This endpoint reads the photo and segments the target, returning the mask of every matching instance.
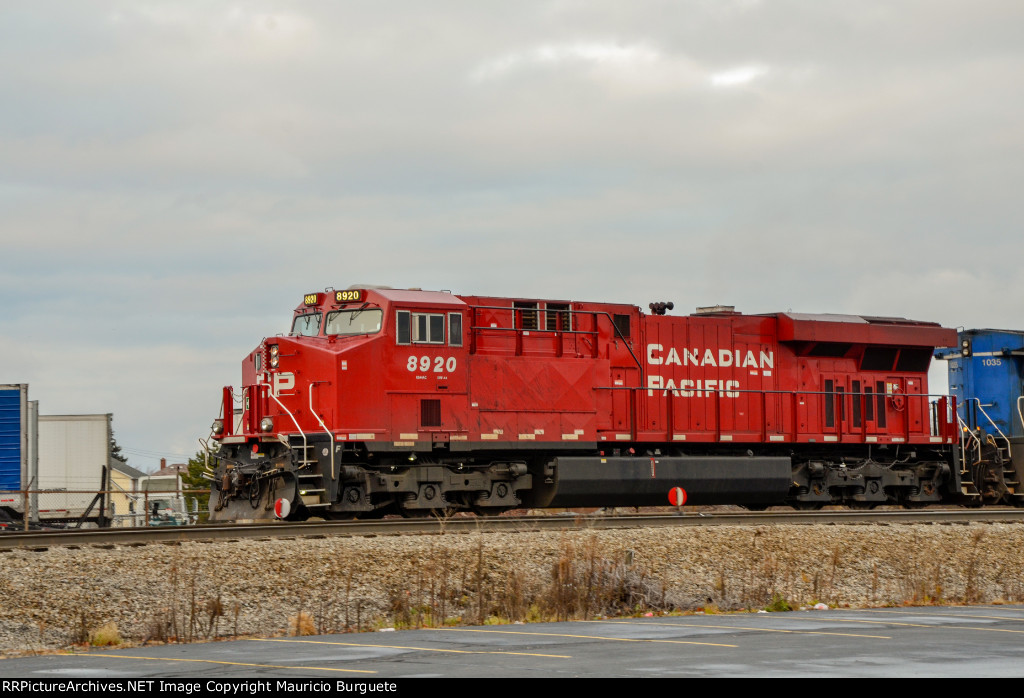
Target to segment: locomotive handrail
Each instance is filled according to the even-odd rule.
[[[1024,412],[1022,412],[1022,401],[1024,401],[1024,395],[1018,397],[1017,404],[1017,409],[1019,418],[1021,422],[1022,428],[1024,428]]]
[[[310,411],[316,418],[323,430],[328,434],[330,441],[330,452],[331,474],[332,482],[335,478],[334,449],[334,435],[328,429],[322,420],[320,416],[313,407],[312,396],[313,398],[313,389],[315,385],[323,381],[311,381],[309,389],[309,403]],[[306,457],[304,448],[304,458]]]
[[[230,389],[231,403],[231,412],[232,434],[238,434],[245,424],[244,415],[245,396],[250,388],[243,386],[238,392],[237,398],[232,386]],[[235,407],[236,403],[240,406],[236,415]]]
[[[222,393],[220,416],[224,424],[225,431],[225,435],[232,435],[237,433],[243,426],[243,417],[240,411],[237,415],[234,408],[235,403],[242,404],[243,399],[247,388],[243,387],[237,398],[233,386],[224,386]]]
[[[267,391],[267,393],[292,420],[300,434],[303,441],[303,459],[306,459],[308,446],[306,436],[292,413],[286,408],[272,391]],[[332,440],[332,451],[333,449],[333,438]],[[302,465],[300,468],[306,466]]]
[[[531,330],[522,328],[512,327],[496,327],[481,325],[469,326],[469,330],[489,330],[515,332],[527,331],[532,332],[547,332],[563,334],[595,335],[599,333],[595,330],[557,330],[535,329]]]
[[[636,422],[636,407],[635,403],[640,391],[661,391],[667,399],[665,412],[666,432],[671,440],[675,432],[673,425],[674,420],[673,397],[685,397],[678,394],[683,391],[694,392],[714,393],[716,400],[714,434],[717,441],[721,439],[721,393],[762,395],[762,415],[759,430],[764,441],[768,435],[768,426],[765,419],[767,395],[790,396],[794,402],[791,408],[792,414],[796,414],[796,401],[799,396],[813,396],[832,397],[838,401],[857,397],[861,397],[862,413],[865,399],[877,397],[880,393],[850,392],[839,393],[824,391],[796,390],[764,390],[742,389],[735,387],[719,387],[711,388],[691,386],[686,388],[675,387],[669,388],[645,386],[595,386],[595,390],[622,391],[630,391],[630,432],[634,439],[638,428]],[[839,418],[834,426],[837,439],[841,441],[843,436],[852,435],[867,436],[868,420],[862,418],[860,426],[853,426],[846,432],[843,428],[843,419]],[[910,414],[906,411],[901,431],[904,438],[910,438]],[[930,397],[947,397],[939,394],[921,393],[906,396],[926,402]],[[795,441],[800,433],[794,418],[792,430],[785,430]],[[937,433],[930,435],[944,438],[952,438],[940,427]],[[948,414],[943,421],[942,426],[953,426]],[[938,426],[938,413],[933,411],[933,415]],[[782,431],[776,430],[777,435],[783,435]],[[929,403],[933,408],[935,403]],[[962,421],[957,414],[957,420]]]
[[[615,324],[611,316],[607,311],[587,310],[574,310],[570,308],[563,310],[550,310],[550,312],[561,314],[569,314],[570,318],[576,314],[590,314],[596,317],[601,316],[608,318],[615,334],[621,340],[642,374],[644,367],[635,354],[626,338]],[[524,331],[550,332],[561,334],[598,335],[598,330],[550,330],[539,328]],[[515,312],[525,309],[505,306],[468,306],[471,311],[482,310],[488,310],[511,311],[513,315],[513,326],[515,322]],[[492,330],[522,332],[526,328],[512,327],[495,327],[471,325],[469,330]],[[525,310],[532,310],[536,312],[541,312],[540,308],[534,309],[530,308]],[[547,308],[543,312],[549,312]]]
[[[234,433],[238,433],[241,430],[246,430],[246,427],[251,427],[251,422],[247,425],[246,414],[247,410],[256,404],[256,398],[250,394],[252,386],[243,386],[239,392],[241,404],[243,405],[242,412],[239,416],[239,426]],[[245,402],[248,395],[249,401],[248,406]],[[232,398],[234,401],[234,395],[232,392]]]
[[[969,451],[973,453],[976,448],[978,455],[977,460],[973,460],[972,463],[978,463],[981,459],[981,441],[974,433],[969,426],[958,414],[957,419],[961,429],[961,434],[967,436],[962,436],[960,440],[961,448],[961,462],[966,465],[967,461],[966,454]],[[973,441],[976,445],[968,449],[965,444],[968,440]],[[966,467],[963,467],[961,472],[966,474]]]
[[[711,392],[749,393],[756,394],[762,393],[787,395],[794,394],[843,396],[847,397],[858,396],[869,396],[878,397],[879,393],[846,392],[842,393],[823,391],[801,390],[765,390],[743,389],[736,387],[703,387],[699,388],[695,386],[687,387],[672,387],[668,388],[657,386],[596,386],[595,389],[604,390],[643,390],[667,392],[696,391]],[[904,396],[912,398],[946,397],[940,394],[915,393]]]
[[[975,401],[978,408],[998,434],[1006,443],[1007,456],[1012,455],[1010,441],[1000,429],[984,409],[980,401],[980,398],[969,398],[965,401],[968,402]]]
[[[521,355],[521,342],[522,332],[526,331],[531,332],[550,332],[556,334],[562,334],[592,336],[596,337],[598,334],[598,330],[542,330],[538,329],[534,330],[524,330],[524,328],[510,327],[498,327],[479,325],[470,325],[468,329],[472,332],[482,330],[516,333],[517,337],[516,355]],[[470,341],[470,354],[476,354],[476,338],[474,335]],[[486,306],[474,306],[470,309],[493,309]],[[492,308],[500,310],[511,310],[507,308]],[[562,349],[560,346],[559,350],[561,353]]]

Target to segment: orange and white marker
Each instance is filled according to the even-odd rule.
[[[675,487],[670,490],[668,498],[670,503],[674,506],[681,507],[686,503],[687,495],[684,489],[680,487]]]

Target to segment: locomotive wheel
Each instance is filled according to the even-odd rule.
[[[382,519],[386,516],[393,515],[400,515],[400,510],[396,503],[392,502],[371,511],[360,512],[356,515],[359,520],[375,520]]]
[[[426,509],[407,509],[403,507],[399,507],[399,512],[402,517],[408,519],[426,518],[432,515],[433,511]]]
[[[794,509],[804,511],[816,511],[822,509],[825,503],[821,502],[793,502],[791,505]]]
[[[325,520],[336,521],[353,520],[356,518],[356,514],[352,512],[325,512],[321,515]]]

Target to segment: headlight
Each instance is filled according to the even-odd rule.
[[[273,431],[274,426],[272,418],[268,417],[263,417],[260,422],[260,431],[267,433]]]
[[[219,435],[223,434],[224,430],[224,425],[223,420],[218,419],[213,421],[212,428],[212,433],[215,435]]]

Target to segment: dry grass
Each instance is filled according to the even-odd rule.
[[[578,620],[622,616],[698,612],[713,614],[739,610],[785,611],[824,602],[834,607],[843,605],[841,582],[860,561],[837,544],[830,545],[813,569],[804,568],[775,538],[771,530],[752,530],[741,571],[720,569],[708,588],[696,591],[673,588],[662,578],[663,570],[651,571],[636,551],[618,549],[603,543],[595,533],[563,533],[543,575],[532,574],[529,567],[509,565],[503,551],[487,549],[485,535],[478,535],[466,555],[453,556],[449,546],[431,544],[407,574],[384,580],[363,575],[338,560],[328,561],[306,589],[294,589],[297,612],[288,618],[287,633],[294,636],[390,628],[403,629],[468,624],[494,624]],[[152,637],[184,642],[218,636],[218,620],[227,613],[221,595],[205,599],[196,593],[196,570],[182,576],[174,565],[169,576],[171,592],[156,618],[160,620]],[[898,604],[945,603],[943,581],[950,571],[912,536],[903,559]],[[985,531],[977,531],[971,538],[971,549],[965,555],[963,602],[979,602],[980,551]],[[871,561],[867,579],[871,598],[881,597],[879,561]],[[383,582],[387,587],[384,606],[355,590]],[[239,601],[230,602],[237,636]],[[1020,581],[1007,575],[1006,585],[1020,593]]]
[[[123,641],[121,637],[116,623],[109,622],[88,633],[88,644],[92,646],[101,647],[117,645],[122,644]]]
[[[288,621],[288,636],[304,636],[316,634],[316,628],[312,616],[306,612],[300,611],[297,615],[290,617]]]

